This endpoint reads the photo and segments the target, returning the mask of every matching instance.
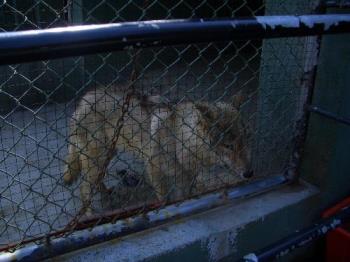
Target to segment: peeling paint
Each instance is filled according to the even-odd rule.
[[[231,231],[228,233],[228,237],[229,243],[231,246],[234,252],[238,251],[237,250],[236,245],[237,245],[237,241],[236,238],[238,234],[238,232],[237,232],[238,230],[235,231]],[[241,227],[239,231],[243,230],[243,227]]]
[[[267,26],[271,28],[271,29],[275,29],[277,25],[278,26],[279,26],[287,28],[298,28],[300,24],[298,17],[294,16],[277,16],[269,17],[259,16],[257,17],[256,18],[258,23],[265,29],[267,28]]]
[[[331,227],[334,228],[341,224],[341,221],[338,219],[334,219],[332,223],[331,222]]]
[[[315,15],[311,17],[309,16],[300,16],[300,21],[306,26],[310,28],[312,28],[317,24],[324,24],[324,30],[329,30],[331,26],[337,26],[338,24],[338,22],[334,22],[334,18],[333,20],[332,17],[330,17],[319,15]],[[350,17],[347,15],[337,15],[338,21],[350,22]]]
[[[321,229],[321,231],[324,235],[328,230],[329,229],[325,226],[324,225]]]
[[[311,235],[310,237],[300,242],[299,245],[300,246],[306,245],[308,243],[313,240],[313,238]],[[297,247],[294,245],[289,249],[293,250]]]
[[[225,234],[222,234],[218,235],[210,237],[209,242],[208,240],[207,247],[210,261],[217,261],[223,257],[228,253],[229,246],[227,242],[227,240]]]
[[[251,253],[249,254],[245,256],[244,255],[244,260],[248,262],[257,262],[259,261],[257,256],[253,253]]]
[[[292,250],[286,249],[282,251],[281,251],[278,256],[279,257],[285,256],[287,254]]]
[[[237,251],[237,242],[236,238],[238,234],[244,227],[239,227],[234,230],[223,232],[210,236],[208,240],[204,243],[202,243],[202,247],[207,249],[209,256],[210,261],[216,262],[229,255]]]
[[[160,28],[158,24],[153,23],[149,24],[151,25],[151,27],[158,29]]]

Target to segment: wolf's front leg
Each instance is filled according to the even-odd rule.
[[[151,157],[147,162],[146,166],[147,170],[148,180],[152,186],[154,190],[159,201],[164,202],[171,202],[182,199],[188,197],[189,193],[188,173],[176,159],[175,149],[176,151],[175,145],[171,145],[169,141],[169,143],[163,145],[158,149],[153,151]]]
[[[160,201],[176,201],[188,196],[188,173],[186,168],[184,168],[178,160],[178,151],[183,149],[177,147],[177,142],[182,135],[173,131],[176,129],[175,122],[176,116],[173,111],[165,108],[154,112],[151,122],[150,143],[149,156],[146,160],[147,173],[149,181],[153,187],[157,196]]]
[[[106,161],[106,149],[97,141],[92,141],[87,144],[87,149],[86,154],[81,157],[82,159],[81,163],[83,176],[82,181],[80,188],[80,193],[83,207],[86,211],[86,215],[92,215],[92,209],[91,205],[94,192],[101,192],[105,187],[102,180],[105,174],[100,174],[104,169],[104,165],[109,164]]]

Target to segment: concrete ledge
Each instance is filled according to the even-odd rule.
[[[201,243],[200,248],[205,253],[208,260],[216,261],[237,252],[236,240],[237,234],[248,224],[260,220],[264,220],[264,217],[291,205],[296,204],[318,193],[317,189],[309,184],[303,183],[296,186],[284,186],[278,189],[256,196],[246,199],[234,201],[230,204],[196,215],[157,227],[111,241],[74,252],[49,260],[52,261],[93,261],[97,260],[110,261],[137,261],[154,259],[159,258],[171,252],[178,251],[196,244]]]

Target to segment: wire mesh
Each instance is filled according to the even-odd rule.
[[[20,243],[64,229],[70,232],[76,228],[78,221],[92,214],[102,214],[107,211],[116,210],[113,220],[117,220],[122,212],[134,210],[141,213],[154,203],[167,204],[251,181],[265,176],[284,173],[288,166],[293,149],[298,118],[305,96],[299,84],[305,69],[305,62],[313,51],[305,37],[264,41],[255,40],[163,47],[119,52],[1,67],[0,86],[1,159],[0,164],[0,248],[5,248],[10,243]],[[262,15],[268,10],[263,1],[149,1],[91,1],[75,0],[17,1],[13,0],[0,3],[0,28],[4,31],[26,30],[78,24],[103,23],[154,19],[235,17]],[[287,2],[269,6],[269,14],[298,11],[289,9]],[[299,10],[308,11],[312,1],[297,5]]]

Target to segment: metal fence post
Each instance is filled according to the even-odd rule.
[[[317,50],[315,43],[316,37],[311,36],[302,38],[291,38],[267,39],[263,40],[261,67],[259,79],[257,117],[257,132],[255,158],[260,160],[256,162],[257,172],[262,175],[275,172],[284,168],[284,164],[289,161],[284,157],[290,155],[293,149],[293,134],[295,134],[296,121],[291,120],[297,120],[301,117],[302,107],[305,101],[307,88],[303,82],[304,74],[312,65],[308,64]],[[283,5],[271,0],[267,0],[265,6],[265,15],[277,15],[305,13],[312,13],[318,5],[318,0],[312,1],[297,1],[289,0],[283,2]],[[279,153],[274,152],[275,148],[279,148]],[[279,113],[283,111],[283,115]]]

